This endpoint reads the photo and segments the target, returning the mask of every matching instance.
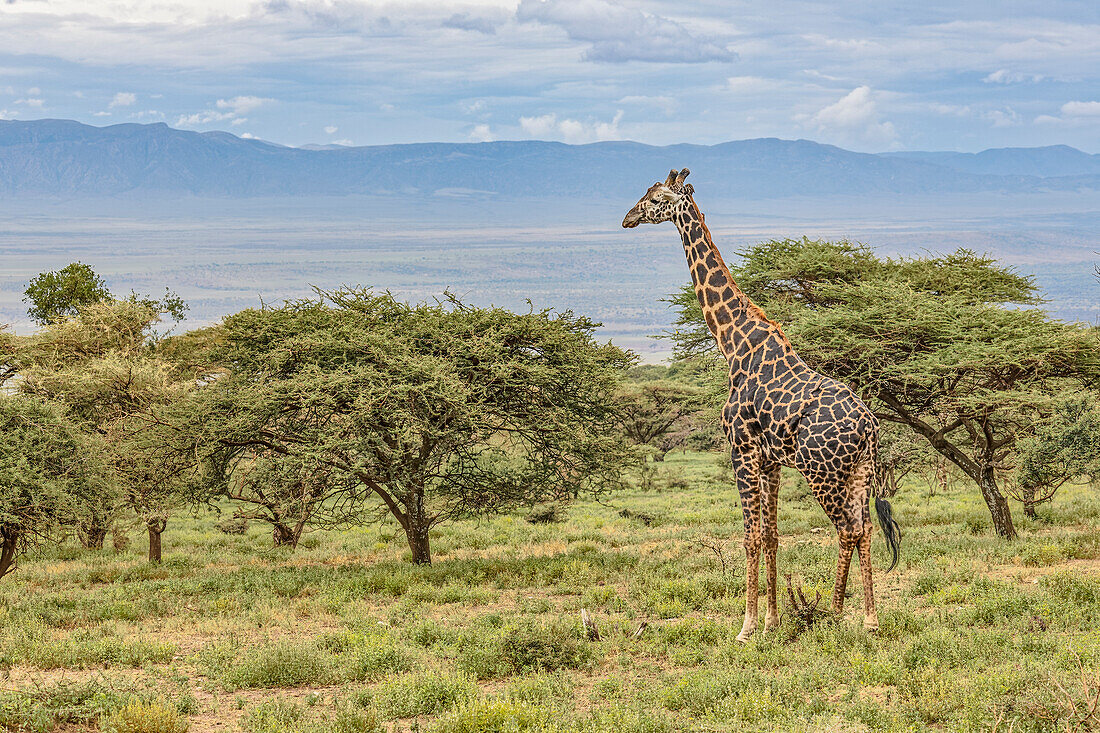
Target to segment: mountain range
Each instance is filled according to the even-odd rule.
[[[294,148],[220,132],[202,133],[175,129],[163,124],[121,124],[98,128],[69,120],[0,121],[0,195],[9,197],[192,196],[237,197],[362,195],[542,197],[553,196],[635,197],[670,168],[691,167],[696,187],[715,197],[766,198],[827,195],[1005,193],[1100,190],[1100,157],[1067,146],[991,149],[979,153],[921,152],[859,153],[807,140],[753,139],[710,145],[651,146],[632,142],[603,142],[581,145],[539,141],[436,143],[348,147],[318,145]]]

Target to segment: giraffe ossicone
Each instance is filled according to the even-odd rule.
[[[760,551],[764,552],[767,575],[766,632],[779,624],[777,600],[778,497],[781,465],[800,471],[838,533],[839,555],[832,602],[834,613],[841,614],[852,553],[858,553],[864,596],[864,625],[870,632],[878,629],[872,578],[870,498],[874,495],[876,511],[895,567],[898,560],[900,532],[876,476],[878,421],[872,412],[847,385],[813,371],[796,353],[782,330],[737,285],[714,243],[693,196],[693,186],[684,182],[689,170],[672,170],[664,182],[655,182],[623,219],[623,228],[673,221],[680,233],[694,287],[706,322],[729,366],[730,392],[720,417],[729,442],[744,519],[747,575],[745,620],[737,639],[745,644],[757,629]]]

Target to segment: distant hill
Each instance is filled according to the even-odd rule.
[[[0,121],[0,195],[20,197],[152,196],[181,195],[244,197],[360,194],[637,197],[642,187],[673,167],[692,167],[695,185],[715,197],[765,198],[876,193],[911,194],[1100,189],[1100,158],[1066,146],[989,150],[976,154],[922,152],[863,154],[805,140],[753,139],[706,146],[687,144],[659,147],[630,142],[607,142],[576,146],[550,142],[433,143],[360,147],[322,146],[292,148],[221,132],[202,133],[173,129],[162,123],[92,127],[71,120]]]

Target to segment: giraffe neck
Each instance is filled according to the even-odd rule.
[[[727,361],[742,355],[745,338],[760,326],[766,331],[777,331],[786,343],[786,338],[779,327],[768,319],[765,313],[738,287],[720,253],[714,244],[710,233],[697,206],[690,196],[685,196],[674,210],[673,220],[680,232],[696,294],[706,323]]]

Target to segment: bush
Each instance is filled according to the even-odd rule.
[[[410,671],[412,664],[412,659],[406,650],[397,646],[394,639],[387,635],[366,636],[359,644],[349,647],[343,656],[348,659],[342,667],[342,676],[349,681],[358,681],[374,679],[391,674]]]
[[[550,711],[525,704],[500,701],[477,701],[454,711],[439,721],[430,729],[432,733],[522,733],[526,731],[543,731],[550,727]]]
[[[215,523],[215,527],[220,531],[229,535],[242,535],[246,533],[248,529],[249,523],[247,519],[230,516],[220,519]]]
[[[560,623],[544,624],[526,621],[519,623],[510,623],[488,638],[467,637],[458,661],[459,668],[476,675],[480,679],[494,679],[518,673],[548,671],[566,668],[577,669],[587,664],[593,659],[593,652],[589,643],[581,637],[578,628]]]
[[[310,684],[324,684],[331,681],[332,675],[326,663],[327,659],[312,643],[281,642],[257,650],[238,664],[229,668],[222,676],[223,682],[229,689],[279,687],[295,687]]]
[[[134,700],[112,715],[101,728],[107,733],[184,733],[189,727],[188,721],[181,718],[176,708],[165,704],[161,699],[145,703]]]
[[[464,675],[431,673],[427,674],[407,674],[383,683],[369,695],[383,718],[390,719],[437,714],[473,700],[477,694],[477,686],[473,679]]]
[[[301,705],[279,698],[272,701],[263,703],[256,707],[243,722],[242,727],[249,733],[299,733],[302,727],[299,723],[304,711]]]

